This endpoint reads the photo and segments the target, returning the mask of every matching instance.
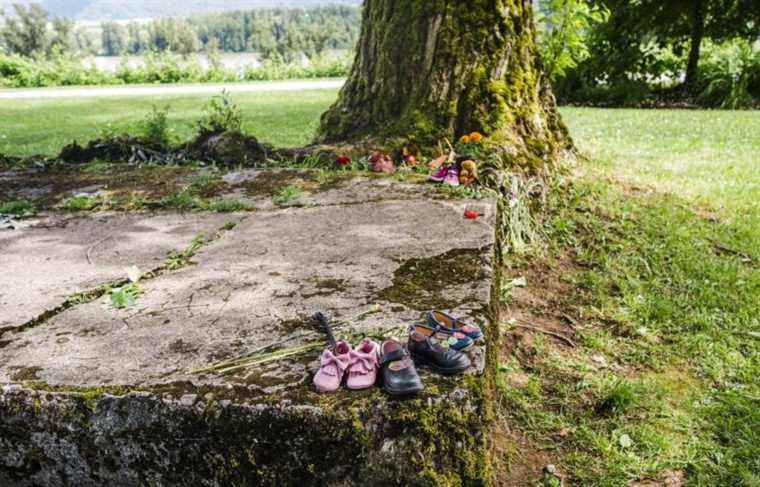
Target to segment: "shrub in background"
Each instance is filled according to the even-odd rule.
[[[169,107],[167,106],[161,108],[154,105],[151,111],[142,122],[143,136],[147,141],[164,146],[168,146],[171,142],[168,124],[168,115]]]
[[[233,133],[241,133],[242,129],[242,115],[239,107],[232,101],[228,92],[223,90],[222,94],[216,96],[211,99],[205,108],[201,118],[198,122],[198,127],[201,134],[218,133],[228,132]]]
[[[567,69],[575,67],[590,55],[587,38],[594,24],[604,22],[610,13],[602,7],[591,6],[584,0],[545,0],[540,2],[538,18],[539,33],[538,46],[546,74],[551,79],[565,75]]]
[[[349,56],[316,56],[308,65],[290,64],[276,58],[266,61],[259,67],[250,66],[238,72],[224,67],[219,63],[213,63],[205,70],[196,56],[184,56],[168,53],[149,53],[142,66],[131,66],[125,61],[114,74],[99,70],[93,66],[87,66],[83,60],[69,54],[60,54],[47,58],[32,59],[16,55],[0,54],[0,86],[10,88],[134,84],[161,84],[178,83],[229,82],[305,78],[346,77],[350,70],[351,60]]]
[[[747,108],[760,105],[760,50],[748,42],[742,40],[718,45],[711,45],[707,48],[702,62],[700,66],[699,77],[700,94],[698,98],[701,103],[707,106],[730,109]]]

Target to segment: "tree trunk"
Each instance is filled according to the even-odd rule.
[[[362,31],[352,71],[335,104],[323,115],[318,139],[322,142],[332,143],[366,138],[413,138],[424,145],[475,131],[480,132],[518,162],[544,165],[560,152],[573,147],[556,108],[555,101],[536,54],[532,0],[490,0],[475,2],[444,0],[364,0]]]
[[[687,91],[693,94],[696,87],[698,74],[698,68],[701,52],[701,46],[704,35],[704,4],[703,0],[695,0],[692,7],[691,16],[691,30],[690,49],[684,85]]]

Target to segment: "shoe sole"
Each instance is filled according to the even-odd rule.
[[[469,369],[471,365],[466,366],[468,367],[445,368],[431,362],[426,358],[422,356],[413,354],[412,357],[416,365],[423,367],[429,368],[438,373],[445,376],[452,376],[460,374],[464,372]]]
[[[399,390],[395,390],[384,385],[383,390],[393,397],[398,398],[409,397],[414,396],[420,393],[424,390],[424,386],[416,389]]]

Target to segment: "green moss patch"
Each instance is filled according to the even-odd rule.
[[[376,296],[377,300],[403,304],[409,308],[421,311],[433,309],[453,309],[471,300],[467,297],[454,297],[445,292],[453,287],[473,283],[481,283],[490,279],[488,263],[484,257],[485,249],[456,249],[431,258],[411,259],[403,263],[394,274],[392,286],[382,290]]]

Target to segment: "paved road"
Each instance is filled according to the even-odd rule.
[[[222,84],[172,85],[140,86],[119,86],[97,87],[21,89],[13,90],[0,90],[0,99],[34,99],[57,98],[121,97],[128,96],[172,95],[219,93],[224,89],[232,93],[268,92],[277,91],[298,91],[314,89],[332,89],[341,87],[345,80],[310,80],[306,81],[288,81]]]

